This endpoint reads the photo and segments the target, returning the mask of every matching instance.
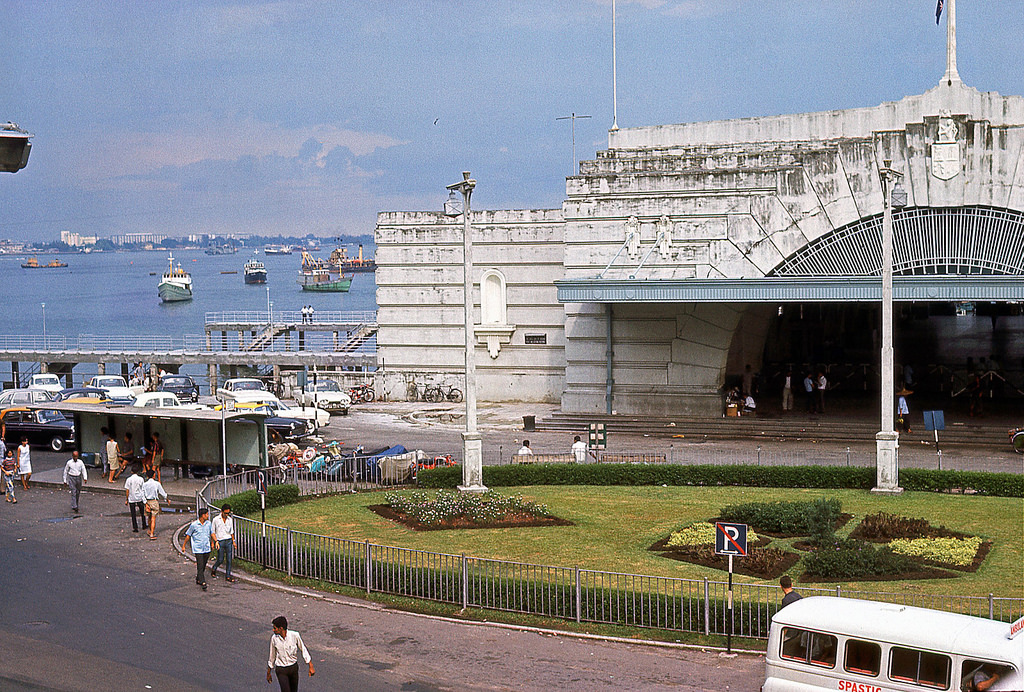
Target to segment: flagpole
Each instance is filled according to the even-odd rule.
[[[946,82],[948,86],[952,85],[953,81],[961,81],[957,68],[956,23],[956,0],[944,0],[948,2],[947,17],[947,60],[946,71],[942,81]]]
[[[613,121],[612,130],[618,130],[617,119],[617,66],[616,43],[616,5],[615,0],[612,0],[612,48],[613,70],[612,78],[613,84]]]

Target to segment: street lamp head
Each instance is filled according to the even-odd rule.
[[[891,206],[895,209],[900,209],[906,207],[908,204],[908,194],[899,181],[898,180],[895,184],[891,193]]]
[[[450,192],[448,200],[444,203],[444,215],[451,217],[457,217],[461,215],[463,211],[463,206],[462,202],[458,197],[454,188],[449,187]]]

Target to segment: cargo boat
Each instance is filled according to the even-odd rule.
[[[332,266],[329,262],[322,259],[314,258],[306,252],[302,252],[303,259],[299,282],[303,291],[324,292],[349,292],[353,276],[352,274],[345,274]]]
[[[331,265],[340,271],[355,272],[374,272],[376,267],[374,258],[363,259],[363,246],[360,244],[358,248],[358,256],[355,258],[348,257],[346,248],[339,248],[333,251],[328,260]]]
[[[244,282],[247,284],[265,284],[267,280],[267,272],[264,263],[255,257],[253,257],[246,262],[244,266]]]
[[[164,273],[158,286],[159,297],[164,302],[175,302],[192,300],[193,296],[192,285],[192,279],[189,273],[183,270],[180,263],[175,270],[173,259],[173,255],[169,255],[169,267],[168,272]]]

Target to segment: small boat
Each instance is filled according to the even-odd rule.
[[[269,245],[264,248],[264,255],[288,255],[292,254],[292,250],[291,246],[285,245]]]
[[[349,292],[353,276],[352,274],[345,274],[334,268],[329,262],[322,259],[313,258],[308,252],[302,252],[303,261],[298,282],[304,291],[323,292]]]
[[[235,246],[228,244],[224,244],[220,245],[211,245],[205,250],[205,254],[210,255],[219,255],[234,254],[238,251]]]
[[[374,258],[363,259],[363,247],[360,243],[358,250],[358,256],[354,258],[347,257],[347,248],[339,248],[333,251],[328,260],[330,264],[341,271],[356,272],[374,272],[376,267]]]
[[[265,284],[267,280],[267,272],[264,263],[254,256],[244,264],[244,282],[247,284]]]
[[[56,258],[46,264],[40,264],[36,256],[33,256],[25,262],[21,264],[22,268],[32,269],[37,268],[62,268],[69,267],[67,263],[63,262]]]
[[[158,287],[159,296],[163,302],[175,302],[192,300],[193,296],[192,285],[192,279],[189,273],[183,270],[180,264],[175,269],[173,261],[173,255],[169,255],[169,271],[163,274]]]
[[[220,274],[225,275],[233,275],[238,273],[237,270],[225,270],[220,272]]]

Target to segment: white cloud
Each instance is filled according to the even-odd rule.
[[[254,4],[239,4],[205,9],[206,28],[213,33],[226,34],[248,33],[253,30],[272,26],[289,21],[295,16],[296,11],[302,7],[303,3],[282,1]]]
[[[144,175],[165,167],[179,168],[211,160],[234,161],[247,156],[259,158],[272,155],[288,158],[298,157],[302,151],[309,152],[311,139],[319,144],[309,158],[317,167],[322,167],[328,155],[338,147],[344,147],[356,156],[364,156],[372,152],[408,143],[381,133],[356,131],[331,125],[321,125],[288,129],[275,125],[249,119],[242,121],[226,121],[189,126],[185,123],[161,132],[134,132],[114,138],[102,135],[87,142],[71,143],[72,159],[77,161],[78,177],[95,182],[97,178],[105,178]]]

